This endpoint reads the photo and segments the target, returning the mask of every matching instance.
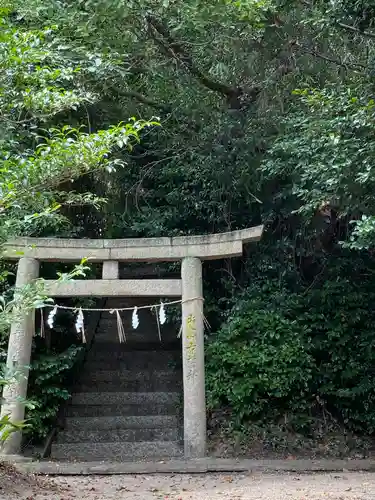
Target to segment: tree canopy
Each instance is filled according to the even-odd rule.
[[[158,236],[219,232],[265,223],[267,230],[264,241],[240,260],[206,265],[207,307],[212,329],[207,341],[209,397],[213,409],[228,407],[236,423],[289,417],[293,428],[307,428],[320,414],[355,430],[374,432],[375,412],[369,410],[374,399],[372,311],[375,229],[374,173],[375,141],[373,132],[374,96],[374,5],[370,2],[339,1],[223,0],[78,0],[29,0],[1,1],[0,73],[1,240],[15,234],[97,237]]]

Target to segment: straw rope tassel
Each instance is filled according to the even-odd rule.
[[[177,335],[177,338],[181,338],[183,329],[183,325],[181,323],[179,331]]]
[[[44,319],[43,308],[40,308],[41,321],[40,326],[40,334],[41,338],[45,338],[45,330]]]
[[[84,318],[83,313],[81,307],[80,309],[80,313],[82,320],[81,327],[82,339],[82,343],[87,343],[85,332],[84,322]]]
[[[86,344],[87,342],[87,340],[85,334],[85,329],[83,325],[81,330],[82,334],[82,343]]]
[[[211,330],[211,328],[210,324],[204,314],[203,313],[203,318],[204,326],[205,326],[207,330]]]
[[[78,313],[76,317],[75,327],[78,334],[81,333],[82,337],[82,342],[86,344],[86,340],[84,328],[84,318],[82,308],[78,308]]]
[[[160,323],[159,316],[159,312],[157,307],[155,307],[155,312],[157,324],[158,330],[159,341],[162,342],[161,333]]]
[[[126,338],[125,331],[121,317],[119,310],[116,309],[115,311],[111,311],[111,313],[115,312],[116,313],[117,321],[117,326],[118,332],[119,342],[122,343],[126,342]]]

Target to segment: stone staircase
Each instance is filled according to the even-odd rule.
[[[65,428],[60,430],[52,446],[51,455],[52,460],[71,461],[116,461],[164,459],[182,456],[181,404],[182,398],[181,349],[175,328],[162,328],[162,341],[160,343],[155,314],[148,310],[139,310],[140,325],[136,331],[131,328],[131,312],[122,315],[127,340],[126,344],[120,344],[118,338],[116,316],[106,312],[102,312],[93,342],[82,370],[82,374],[75,387],[70,404],[65,411]],[[142,306],[142,299],[121,299],[115,298],[106,300],[105,308]],[[143,303],[153,303],[152,298]]]

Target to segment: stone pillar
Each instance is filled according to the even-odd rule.
[[[7,358],[7,369],[11,374],[15,372],[15,378],[4,388],[3,395],[4,404],[2,406],[1,416],[10,415],[10,420],[16,423],[23,420],[25,413],[25,407],[22,401],[27,396],[27,392],[29,369],[31,358],[32,341],[35,330],[35,310],[30,310],[18,317],[12,324],[9,338]],[[16,281],[16,288],[20,288],[29,284],[39,276],[39,262],[32,258],[23,257],[19,259]],[[7,455],[19,454],[20,450],[22,436],[21,432],[16,432],[11,434],[5,443],[1,451]]]
[[[184,415],[184,446],[185,458],[203,458],[206,453],[206,419],[205,386],[204,345],[203,299],[202,280],[202,264],[199,258],[187,257],[182,260],[181,272],[182,280],[182,333],[183,367]]]
[[[102,279],[112,280],[116,280],[119,279],[119,263],[116,261],[104,261],[103,264],[102,275]]]

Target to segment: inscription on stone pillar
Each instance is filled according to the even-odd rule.
[[[185,458],[201,458],[205,456],[206,450],[206,415],[205,392],[204,345],[204,333],[202,283],[202,264],[199,258],[187,257],[182,260],[181,274],[182,278],[182,322],[183,376],[184,400],[184,444]]]

